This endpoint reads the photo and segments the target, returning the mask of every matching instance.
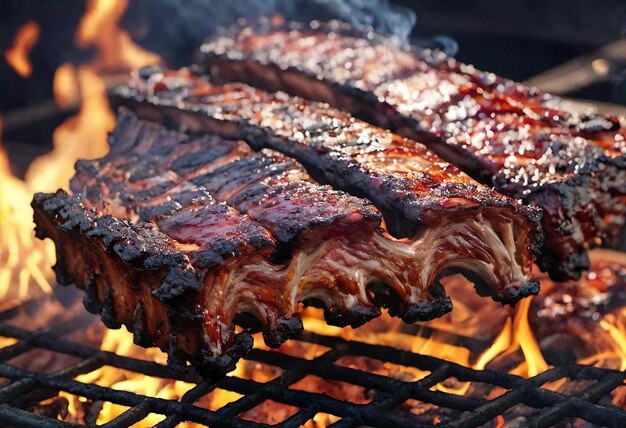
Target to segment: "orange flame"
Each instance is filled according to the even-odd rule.
[[[619,370],[623,371],[626,370],[626,324],[625,322],[626,310],[623,309],[618,319],[613,319],[617,317],[605,316],[603,320],[601,320],[599,324],[602,329],[608,332],[612,340],[611,347],[612,345],[614,355],[620,359],[620,365]]]
[[[543,357],[535,338],[534,334],[531,329],[528,320],[528,315],[532,296],[523,300],[517,305],[516,312],[513,323],[514,336],[514,340],[511,347],[515,348],[519,347],[522,351],[525,357],[525,361],[527,366],[527,375],[531,377],[548,370],[548,365]]]
[[[115,119],[107,100],[106,87],[102,74],[109,68],[127,72],[137,67],[158,62],[159,57],[137,47],[126,33],[117,27],[117,23],[126,6],[126,1],[92,0],[77,32],[77,41],[83,46],[95,46],[99,54],[91,64],[76,67],[64,63],[55,73],[53,88],[57,104],[63,108],[79,103],[79,113],[65,122],[56,129],[53,136],[53,151],[33,161],[26,174],[26,180],[19,180],[11,173],[6,154],[0,150],[0,243],[0,300],[8,298],[22,299],[35,294],[39,290],[49,293],[52,289],[50,283],[52,273],[50,268],[55,262],[54,248],[50,242],[35,240],[33,234],[32,210],[29,204],[33,193],[41,191],[54,191],[59,188],[66,188],[69,180],[73,174],[73,164],[80,158],[88,159],[103,156],[109,148],[106,141],[108,131],[112,129]],[[14,48],[5,54],[10,58],[20,58],[26,61],[27,69],[20,60],[6,59],[18,70],[30,71],[27,54],[37,40],[40,28],[33,22],[22,27],[16,37]]]
[[[55,98],[55,102],[59,107],[67,109],[74,105],[78,105],[80,96],[80,91],[78,71],[76,67],[66,63],[59,66],[55,72],[53,83],[53,93]]]
[[[98,50],[99,54],[91,65],[97,70],[125,70],[138,68],[150,64],[154,64],[160,61],[159,56],[142,49],[133,43],[128,33],[119,28],[118,23],[127,6],[127,0],[89,0],[87,4],[87,11],[80,23],[76,36],[76,44],[81,47],[95,46]]]
[[[40,30],[38,24],[33,21],[29,21],[19,28],[15,36],[14,42],[12,47],[4,53],[5,60],[19,75],[25,78],[29,77],[32,73],[32,66],[29,57],[30,52],[37,42],[39,38]]]
[[[160,379],[137,373],[113,368],[109,366],[104,366],[92,372],[77,376],[75,380],[86,383],[93,383],[117,390],[123,390],[139,394],[167,399],[181,399],[184,393],[191,389],[194,385],[181,381],[174,381],[170,379]],[[162,364],[166,364],[166,355],[155,348],[145,349],[135,346],[129,338],[129,333],[124,329],[118,330],[106,330],[101,345],[102,350],[137,358]],[[109,402],[105,402],[98,416],[97,423],[102,424],[114,419],[128,409],[127,407]],[[132,426],[137,427],[151,427],[159,423],[165,416],[151,414],[137,424]],[[69,400],[69,413],[76,416],[78,398],[62,391],[59,395]]]
[[[74,172],[73,167],[74,163],[80,158],[91,159],[102,156],[108,151],[107,134],[114,126],[115,118],[110,109],[106,95],[104,80],[88,67],[81,67],[77,70],[67,71],[78,76],[76,84],[80,91],[80,110],[77,115],[67,120],[56,129],[53,135],[53,151],[36,159],[31,165],[26,175],[26,181],[37,191],[54,191],[60,187],[66,188],[68,183]],[[60,95],[56,98],[69,99],[72,95]],[[70,66],[64,65],[66,71]]]
[[[32,192],[28,184],[14,177],[10,171],[7,155],[0,145],[0,297],[0,302],[5,302],[12,299],[21,300],[38,292],[50,293],[52,289],[48,280],[51,262],[54,263],[54,252],[52,244],[33,239],[33,230],[32,211],[30,207]]]

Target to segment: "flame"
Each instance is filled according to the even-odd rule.
[[[600,327],[608,333],[612,341],[610,345],[612,349],[611,355],[617,356],[620,360],[620,365],[619,370],[623,371],[626,370],[626,310],[622,309],[621,313],[619,317],[614,317],[610,315],[605,316],[599,323]]]
[[[540,350],[528,321],[528,314],[532,298],[527,298],[518,303],[513,317],[507,318],[502,329],[495,338],[490,346],[481,353],[473,364],[469,364],[469,351],[462,347],[460,351],[445,342],[433,344],[432,349],[423,347],[414,351],[422,354],[434,356],[479,370],[485,369],[489,363],[498,358],[521,350],[525,358],[524,362],[517,367],[513,372],[527,377],[531,377],[545,371],[549,368]],[[435,389],[445,392],[461,395],[465,395],[471,386],[471,382],[466,382],[454,387],[450,387],[440,384],[435,385]]]
[[[67,120],[56,129],[53,136],[53,151],[34,160],[26,173],[24,181],[12,175],[6,155],[0,146],[0,253],[0,300],[8,298],[20,300],[41,291],[48,293],[52,291],[51,280],[53,276],[50,268],[55,262],[54,248],[50,242],[35,240],[33,234],[32,210],[29,204],[33,193],[43,191],[54,191],[59,188],[66,188],[69,180],[73,174],[73,165],[79,158],[88,159],[103,156],[108,149],[106,139],[116,120],[108,103],[103,73],[110,68],[126,72],[137,67],[158,62],[159,57],[137,47],[117,23],[126,6],[126,1],[94,0],[88,3],[87,11],[81,22],[76,35],[77,43],[81,46],[94,46],[99,54],[91,63],[79,66],[64,64],[55,72],[53,87],[56,103],[63,108],[76,104],[81,107],[77,115]],[[7,59],[19,72],[25,61],[28,67],[26,75],[31,74],[27,54],[37,40],[40,28],[34,23],[27,23],[18,32],[14,46],[7,54]]]
[[[19,301],[38,292],[50,293],[52,288],[48,280],[50,276],[50,266],[54,261],[54,248],[50,243],[34,239],[33,232],[32,210],[29,203],[32,198],[32,190],[28,184],[16,178],[11,174],[6,153],[0,145],[0,238],[0,293],[0,303],[12,298]]]
[[[548,366],[540,350],[528,321],[528,315],[532,296],[523,300],[517,305],[516,312],[513,322],[514,339],[510,348],[517,349],[521,349],[525,357],[526,368],[528,377],[534,376],[547,370]]]
[[[512,340],[512,319],[507,319],[503,328],[494,341],[494,343],[480,355],[473,367],[478,370],[485,369],[488,363],[498,356],[506,352],[510,348]]]
[[[96,70],[125,70],[138,68],[150,64],[154,64],[160,61],[158,56],[145,50],[134,44],[128,33],[119,28],[118,23],[127,6],[127,0],[89,0],[87,4],[87,10],[79,25],[76,37],[77,46],[84,47],[94,46],[98,49],[99,55],[91,64]]]
[[[66,63],[58,67],[55,73],[53,81],[53,91],[55,99],[55,103],[60,107],[65,109],[69,108],[74,104],[78,105],[80,101],[79,96],[80,92],[78,70],[73,65]]]
[[[186,382],[155,378],[149,376],[107,366],[104,366],[92,372],[77,376],[75,380],[86,383],[92,383],[118,390],[124,390],[139,394],[167,399],[179,399],[190,389],[195,385]],[[102,350],[162,364],[166,364],[166,356],[156,348],[145,349],[135,346],[129,338],[129,333],[123,329],[118,330],[106,330],[101,345]],[[109,402],[105,402],[96,422],[100,424],[108,422],[121,414],[129,408]],[[150,414],[145,418],[133,427],[153,427],[165,418],[161,415]],[[69,413],[76,416],[79,398],[62,391],[59,395],[66,398],[69,402]]]
[[[29,21],[19,28],[15,36],[14,42],[12,47],[4,53],[5,60],[19,75],[25,78],[29,77],[32,73],[32,66],[29,57],[30,52],[37,42],[39,38],[40,30],[38,24],[33,21]]]
[[[67,120],[56,129],[53,136],[53,142],[54,148],[52,152],[40,157],[33,162],[26,175],[26,181],[32,184],[37,191],[53,191],[60,187],[66,187],[74,172],[73,165],[79,159],[83,158],[88,159],[103,156],[108,151],[107,134],[114,126],[115,118],[110,109],[106,95],[104,80],[88,67],[80,67],[75,72],[78,80],[77,85],[81,88],[80,93],[81,108],[77,115]]]
[[[107,152],[106,133],[114,126],[114,117],[108,105],[102,79],[87,67],[81,67],[77,72],[81,107],[78,115],[69,119],[56,129],[53,138],[54,148],[52,152],[33,161],[26,174],[25,180],[18,179],[11,172],[6,154],[0,150],[0,235],[4,239],[0,239],[0,299],[7,298],[21,299],[36,295],[39,290],[49,294],[52,290],[50,283],[52,276],[51,267],[55,262],[54,246],[49,242],[35,239],[33,217],[30,203],[33,193],[43,191],[54,191],[61,187],[65,187],[73,174],[73,165],[79,158],[95,158]]]

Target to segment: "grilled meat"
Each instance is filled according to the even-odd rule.
[[[118,88],[113,97],[114,102],[128,106],[141,117],[162,123],[173,123],[195,133],[214,132],[230,138],[243,138],[256,149],[271,148],[303,162],[316,179],[324,181],[339,189],[370,200],[383,214],[386,226],[393,236],[412,242],[420,241],[428,229],[447,228],[450,235],[456,232],[457,225],[474,230],[452,239],[455,257],[465,254],[466,260],[449,261],[449,266],[473,272],[490,286],[496,299],[503,301],[515,300],[518,293],[526,294],[536,287],[524,285],[531,269],[532,249],[537,249],[540,237],[536,230],[539,215],[537,210],[525,207],[472,180],[453,166],[446,163],[423,146],[357,120],[337,110],[328,109],[325,105],[288,97],[284,94],[271,95],[245,85],[212,86],[185,71],[149,74],[145,69],[129,86]],[[482,268],[469,260],[481,261]],[[476,252],[475,245],[485,249]],[[440,260],[446,256],[430,259]]]
[[[603,239],[618,235],[623,226],[626,212],[626,130],[617,119],[596,115],[581,115],[568,110],[560,100],[453,60],[440,53],[407,47],[395,39],[357,31],[342,24],[272,25],[266,23],[219,37],[201,48],[200,62],[215,82],[242,81],[273,91],[281,90],[310,99],[329,103],[373,123],[425,144],[449,162],[456,165],[473,177],[503,193],[543,209],[544,246],[537,263],[555,279],[577,278],[589,265],[586,249]]]
[[[552,337],[559,337],[564,334],[576,338],[584,343],[588,354],[601,351],[593,348],[611,341],[598,341],[597,337],[602,334],[601,321],[608,313],[620,318],[620,310],[626,303],[626,258],[623,253],[605,249],[596,249],[590,252],[591,266],[590,272],[585,273],[579,281],[575,282],[555,283],[545,279],[546,288],[542,290],[541,296],[534,297],[529,319],[534,332],[543,340]]]
[[[271,150],[254,151],[244,143],[207,135],[195,136],[169,131],[156,124],[144,122],[122,109],[110,140],[111,152],[101,160],[79,161],[70,186],[76,197],[59,190],[56,194],[37,194],[33,203],[39,238],[51,237],[57,245],[57,275],[61,283],[74,282],[86,291],[85,307],[99,314],[110,328],[124,324],[135,333],[136,342],[144,346],[156,345],[168,351],[176,368],[188,360],[207,378],[228,372],[253,343],[247,331],[235,335],[235,322],[263,330],[266,343],[275,347],[301,330],[298,302],[322,304],[329,324],[357,326],[380,314],[380,305],[409,322],[438,317],[452,308],[436,277],[447,267],[465,268],[477,275],[485,275],[497,299],[510,302],[537,291],[537,284],[524,277],[512,256],[525,248],[515,248],[516,235],[534,232],[529,221],[519,231],[510,219],[498,224],[470,217],[477,207],[470,204],[468,218],[461,221],[459,207],[453,207],[455,218],[422,228],[413,240],[396,240],[382,229],[380,213],[368,202],[314,182],[299,163]],[[513,266],[512,272],[501,273],[498,266]]]

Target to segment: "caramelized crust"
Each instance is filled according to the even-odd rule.
[[[253,343],[250,335],[244,332],[235,337],[217,354],[211,350],[203,335],[197,333],[203,330],[201,319],[197,316],[196,297],[203,289],[202,278],[187,252],[178,249],[176,241],[147,223],[135,223],[99,213],[94,209],[86,208],[80,196],[71,196],[59,189],[55,194],[36,194],[33,202],[37,236],[41,239],[50,238],[56,243],[57,259],[55,270],[59,284],[65,285],[73,283],[85,290],[84,304],[89,311],[100,314],[104,323],[111,328],[118,328],[123,324],[134,333],[134,342],[143,346],[157,346],[168,352],[170,366],[183,369],[188,359],[208,378],[233,368],[235,361],[248,351]],[[234,231],[214,241],[207,239],[195,252],[195,257],[202,253],[214,263],[205,273],[214,277],[248,263],[257,263],[271,247],[271,241],[264,231],[240,218]],[[216,205],[206,199],[201,217],[216,224],[223,224],[235,214],[222,205]],[[183,220],[185,211],[181,211],[182,215],[172,219],[166,229],[178,237],[193,229],[194,225],[177,224],[177,220]],[[248,239],[257,236],[257,246],[245,245],[241,233]],[[229,250],[240,252],[235,259]]]

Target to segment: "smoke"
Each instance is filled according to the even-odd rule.
[[[307,22],[313,19],[323,21],[335,19],[350,23],[356,27],[373,27],[378,33],[394,35],[402,39],[407,39],[415,25],[416,17],[412,10],[390,4],[388,0],[318,0],[314,1],[308,0],[287,0],[275,2],[278,12],[289,20]]]
[[[239,18],[254,20],[264,16],[279,14],[291,21],[306,22],[313,20],[327,21],[335,19],[349,23],[358,28],[372,27],[381,34],[394,35],[407,41],[415,25],[416,17],[412,10],[390,4],[388,0],[213,0],[137,0],[130,3],[122,24],[131,34],[136,41],[144,47],[161,55],[169,66],[178,67],[189,63],[196,48],[221,27],[235,24]],[[429,39],[420,41],[428,46],[449,48],[449,40],[439,41]]]

